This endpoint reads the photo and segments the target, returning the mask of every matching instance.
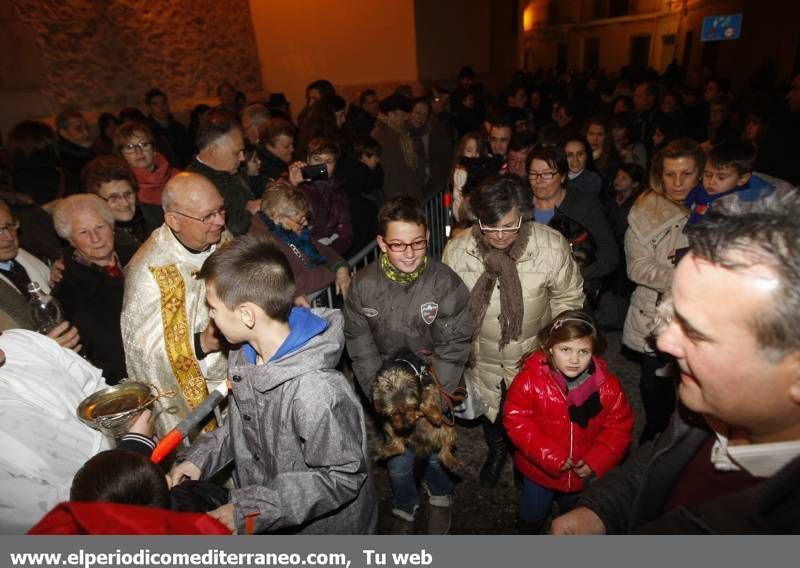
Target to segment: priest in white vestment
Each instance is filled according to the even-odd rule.
[[[160,398],[156,405],[156,433],[163,436],[194,408],[226,377],[227,359],[220,349],[220,335],[209,319],[203,280],[194,278],[203,263],[219,244],[231,238],[225,229],[225,213],[223,200],[214,185],[203,176],[192,173],[182,173],[171,178],[165,187],[162,197],[166,220],[140,248],[125,269],[125,288],[121,327],[129,378],[154,384],[163,391],[175,391],[176,397]],[[213,419],[204,425],[208,430],[215,426]]]

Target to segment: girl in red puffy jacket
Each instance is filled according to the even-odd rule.
[[[505,403],[503,422],[510,438],[517,449],[514,459],[516,467],[524,476],[523,491],[518,511],[518,527],[521,533],[540,534],[554,499],[558,500],[562,513],[571,508],[583,487],[593,479],[602,476],[620,461],[630,445],[634,418],[619,380],[609,371],[605,361],[596,354],[602,352],[605,344],[591,317],[582,311],[570,310],[560,314],[539,333],[539,349],[528,358],[509,389]]]

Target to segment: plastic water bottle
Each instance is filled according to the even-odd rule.
[[[46,334],[63,321],[63,311],[61,306],[57,300],[50,295],[42,291],[39,282],[32,282],[28,284],[29,302],[29,314],[35,328],[39,333]]]

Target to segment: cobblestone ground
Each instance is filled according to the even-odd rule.
[[[480,489],[478,482],[478,472],[485,458],[486,448],[481,427],[475,422],[461,422],[457,425],[458,437],[457,457],[464,463],[458,472],[450,534],[514,534],[515,509],[520,495],[513,482],[513,468],[509,460],[498,486],[490,490]],[[643,425],[641,421],[643,414],[638,388],[639,366],[623,355],[620,348],[621,332],[609,332],[605,334],[609,344],[606,354],[610,369],[620,378],[637,417],[634,435],[636,440]],[[373,479],[379,495],[379,533],[391,534],[398,528],[394,517],[391,512],[391,493],[385,463],[373,463]],[[421,495],[420,506],[413,529],[416,534],[427,534],[427,499]],[[378,424],[368,421],[370,447],[373,456],[380,441]]]

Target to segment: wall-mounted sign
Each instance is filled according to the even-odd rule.
[[[733,14],[727,15],[712,16],[704,18],[701,36],[701,41],[716,41],[737,39],[741,36],[742,14]]]

